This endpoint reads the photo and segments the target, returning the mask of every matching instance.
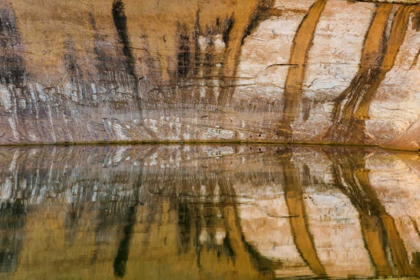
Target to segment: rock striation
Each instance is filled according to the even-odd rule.
[[[1,0],[0,5],[0,145],[39,143],[59,143],[201,141],[243,141],[368,144],[415,150],[420,149],[420,7],[418,1],[268,0],[187,1],[153,0],[84,0],[66,1],[44,0]]]

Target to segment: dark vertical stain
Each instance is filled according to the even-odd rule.
[[[309,186],[311,183],[311,175],[310,170],[308,166],[309,165],[304,164],[303,166],[302,179],[302,185],[305,186]]]
[[[225,21],[223,27],[222,34],[222,38],[226,46],[227,47],[228,47],[230,34],[234,25],[234,14],[232,14],[231,17],[225,19]]]
[[[0,240],[0,273],[12,274],[16,270],[18,266],[19,254],[23,246],[23,230],[26,222],[27,210],[27,206],[23,200],[18,199],[13,202],[0,203],[0,226],[2,230],[7,230],[7,235],[3,235]]]
[[[114,260],[114,274],[116,277],[123,278],[125,275],[128,258],[130,247],[130,243],[133,231],[134,226],[136,221],[136,214],[137,204],[133,205],[135,206],[130,206],[128,210],[127,217],[127,224],[124,228],[123,234],[124,234],[123,238],[120,243],[118,249],[117,254]]]
[[[415,229],[415,230],[419,236],[420,238],[420,232],[418,224],[416,220],[411,217],[410,218],[410,219],[412,222]]]
[[[412,23],[412,29],[417,31],[418,33],[420,30],[420,7],[417,6],[414,10],[413,12]],[[415,56],[415,57],[410,67],[410,71],[415,65],[416,67],[420,54],[420,48],[419,50]]]
[[[200,65],[200,57],[201,57],[199,41],[200,32],[200,11],[198,10],[196,14],[196,22],[195,22],[193,35],[194,41],[194,68],[193,70],[194,76],[197,76]]]
[[[275,262],[265,257],[251,244],[247,242],[243,233],[240,223],[236,201],[236,195],[231,182],[222,176],[217,180],[220,187],[221,194],[227,197],[226,205],[222,206],[221,210],[225,224],[225,228],[227,232],[226,238],[229,238],[229,247],[235,262],[248,263],[252,265],[259,273],[274,278],[275,274],[274,271],[278,268],[282,267],[282,262]]]
[[[230,242],[229,234],[227,234],[225,238],[223,240],[223,246],[228,257],[232,259],[234,259],[235,255],[235,253]]]
[[[303,98],[305,99],[302,99],[303,118],[304,121],[306,121],[308,120],[310,116],[311,106],[311,101],[307,98]]]
[[[411,65],[409,69],[411,70],[411,69],[417,65],[420,54],[420,49],[415,56]]]
[[[132,86],[132,81],[134,77],[129,72],[126,58],[118,55],[117,56],[118,50],[109,40],[106,35],[101,34],[97,27],[96,21],[92,13],[89,14],[91,25],[94,31],[93,40],[94,38],[94,52],[96,56],[95,67],[96,67],[99,80],[99,84],[105,88],[107,93],[111,92],[119,85],[123,85]],[[134,85],[134,90],[137,90]]]
[[[12,99],[12,107],[11,111],[14,116],[19,140],[24,142],[28,141],[27,133],[34,130],[33,122],[36,103],[30,95],[26,82],[27,76],[23,52],[24,48],[18,26],[17,19],[13,8],[3,0],[0,4],[0,83],[7,87]],[[25,101],[22,107],[20,101]],[[10,112],[5,113],[9,114]]]
[[[67,238],[70,246],[72,246],[75,242],[77,238],[77,234],[79,229],[80,220],[81,220],[84,209],[84,203],[79,204],[77,203],[71,203],[69,212],[68,213],[65,226],[68,230],[67,234]]]
[[[130,206],[128,209],[127,225],[124,228],[124,236],[120,243],[118,247],[117,255],[115,256],[114,263],[114,274],[116,277],[123,278],[125,274],[127,267],[128,255],[130,251],[130,245],[131,237],[133,233],[133,229],[136,222],[136,212],[137,206]]]
[[[380,4],[378,7],[366,37],[362,53],[361,64],[358,72],[347,89],[337,98],[332,116],[332,125],[324,138],[330,141],[338,142],[365,143],[367,139],[364,132],[365,128],[365,121],[368,117],[369,108],[375,94],[379,86],[393,66],[400,47],[404,40],[407,28],[409,16],[413,8],[412,6],[403,6],[399,7],[393,19],[390,33],[387,35],[387,27],[389,19],[393,16],[392,11],[393,6],[390,4]]]
[[[150,243],[151,233],[151,229],[154,224],[159,223],[155,214],[156,213],[158,212],[161,207],[157,204],[153,203],[150,205],[148,205],[144,208],[148,210],[144,210],[147,214],[145,218],[142,218],[142,225],[146,233],[142,241],[143,246],[147,247]]]
[[[74,90],[80,92],[84,100],[85,103],[91,97],[87,94],[91,92],[91,88],[87,84],[84,79],[83,72],[77,60],[76,55],[76,47],[71,37],[69,35],[66,44],[67,52],[64,56],[64,60],[65,66]]]
[[[180,242],[180,253],[189,253],[192,249],[195,251],[197,259],[197,266],[201,268],[201,253],[204,249],[207,253],[211,251],[215,253],[219,259],[223,256],[235,263],[235,252],[233,249],[228,233],[224,238],[222,243],[215,243],[216,235],[216,229],[224,226],[224,217],[218,217],[219,210],[222,212],[221,208],[224,207],[211,202],[202,204],[191,203],[191,201],[184,201],[178,197],[173,200],[173,203],[178,213],[178,234]],[[198,186],[206,186],[206,193],[210,194],[214,193],[216,185],[216,180],[207,180],[201,182]],[[221,204],[228,203],[231,201],[230,197],[224,197],[225,193],[222,186],[221,188]],[[200,240],[200,236],[204,230],[208,236],[208,239],[204,240]],[[182,186],[188,185],[189,183],[183,181]]]
[[[189,248],[191,241],[191,235],[192,227],[194,223],[194,217],[195,211],[198,211],[198,209],[190,209],[190,208],[189,204],[185,202],[181,202],[178,207],[178,224],[180,240],[181,249],[183,252],[187,252]]]
[[[253,14],[251,15],[250,20],[243,32],[243,34],[241,40],[241,45],[243,45],[245,40],[260,24],[262,22],[269,18],[271,16],[271,10],[274,5],[275,1],[271,0],[260,0],[258,4],[257,8]]]
[[[420,8],[418,7],[416,7],[415,13],[412,18],[412,29],[416,30],[417,32],[420,31]]]
[[[307,58],[314,36],[317,24],[326,4],[326,0],[317,0],[310,8],[308,13],[304,18],[296,32],[293,42],[289,64],[293,65],[289,69],[285,84],[283,113],[280,125],[279,135],[284,136],[286,140],[291,140],[293,132],[292,125],[298,115],[299,102],[301,98],[303,84],[306,72],[306,66]]]
[[[125,12],[125,6],[122,0],[114,0],[112,7],[112,13],[114,24],[118,34],[119,40],[122,45],[123,49],[123,54],[126,61],[125,65],[127,73],[129,77],[127,80],[133,89],[133,93],[137,95],[137,102],[138,108],[142,113],[142,100],[140,96],[139,81],[136,73],[135,64],[135,58],[132,52],[131,44],[129,39],[129,35],[127,25],[127,18]],[[150,66],[151,63],[150,59],[146,59],[146,65]]]
[[[316,274],[320,276],[326,276],[326,271],[318,256],[312,234],[311,235],[306,215],[303,195],[300,187],[298,172],[291,159],[291,154],[282,161],[282,166],[284,174],[284,188],[286,199],[286,203],[289,211],[290,219],[290,223],[295,244],[300,254],[311,270]]]
[[[14,115],[19,140],[25,142],[31,141],[27,135],[40,128],[33,124],[38,122],[35,120],[35,111],[38,110],[38,116],[42,114],[42,110],[38,105],[36,100],[32,97],[26,81],[29,76],[26,70],[24,55],[24,48],[18,26],[18,20],[12,6],[1,0],[0,7],[0,83],[7,86],[9,92],[12,98],[12,111]],[[14,85],[9,88],[8,85]],[[19,101],[25,101],[23,104]]]
[[[137,208],[139,204],[139,197],[140,189],[142,185],[142,177],[143,171],[141,168],[140,172],[138,182],[135,186],[135,195],[134,197],[135,201],[133,205],[128,207],[126,224],[124,227],[122,240],[120,241],[116,256],[113,263],[114,271],[114,275],[117,277],[122,278],[125,276],[127,263],[130,250],[130,244],[132,237],[134,228],[136,221]]]
[[[259,25],[263,21],[274,15],[272,8],[275,2],[274,0],[259,0],[257,7],[253,13],[251,14],[247,25],[243,29],[238,25],[235,24],[234,15],[231,16],[231,20],[227,21],[227,27],[223,33],[223,39],[226,45],[224,57],[224,61],[222,69],[220,70],[219,79],[222,86],[220,94],[218,98],[218,105],[225,106],[232,97],[235,90],[235,87],[231,84],[235,81],[242,48],[244,41]],[[233,40],[231,34],[237,32],[241,33],[241,37]]]
[[[376,271],[377,276],[388,276],[392,275],[392,268],[388,261],[387,257],[386,244],[387,238],[382,220],[380,219],[378,210],[375,206],[369,199],[363,188],[360,187],[358,181],[353,175],[357,169],[362,167],[364,163],[357,163],[355,158],[364,156],[359,154],[353,156],[346,153],[343,157],[343,151],[336,153],[333,150],[326,153],[332,163],[332,171],[335,184],[340,190],[344,194],[349,198],[352,204],[358,212],[365,245]],[[353,160],[347,158],[351,156]]]
[[[124,3],[120,0],[114,0],[112,8],[112,13],[114,24],[118,34],[120,42],[123,46],[123,53],[126,58],[127,65],[127,69],[128,73],[134,77],[136,77],[135,64],[135,59],[132,53],[131,48],[128,32],[127,25],[127,18],[125,12],[125,8]]]
[[[214,25],[208,25],[202,29],[200,25],[200,11],[198,10],[196,14],[196,18],[193,30],[191,33],[185,24],[178,23],[177,28],[177,38],[176,42],[177,56],[177,68],[176,73],[177,83],[185,83],[188,79],[200,77],[204,79],[202,86],[205,92],[205,102],[212,104],[217,103],[217,98],[215,92],[215,79],[220,79],[220,68],[215,66],[219,64],[223,65],[223,57],[224,53],[220,54],[215,48],[214,37],[220,34],[226,46],[229,40],[230,34],[235,22],[233,13],[223,19],[218,17]],[[201,48],[199,40],[200,36],[204,37],[206,41],[206,49]],[[194,91],[194,97],[197,103],[201,102],[201,97],[198,91]],[[188,102],[189,95],[187,95],[188,91],[183,91],[183,102]]]
[[[118,224],[115,220],[115,213],[111,212],[112,208],[113,207],[109,207],[115,202],[100,202],[99,211],[98,215],[96,217],[97,222],[98,220],[95,230],[95,243],[98,244],[102,242],[103,242],[108,226],[116,224]]]
[[[20,34],[16,22],[16,17],[12,8],[6,7],[0,8],[0,48],[3,52],[0,56],[0,81],[4,84],[13,84],[19,87],[22,87],[25,79],[25,64],[23,59],[19,52],[23,51]]]
[[[216,103],[216,98],[214,94],[213,87],[213,71],[215,64],[215,47],[213,39],[210,39],[207,47],[205,51],[203,66],[204,64],[204,75],[206,83],[206,97],[209,103],[213,104]]]
[[[76,84],[83,81],[83,74],[75,56],[76,50],[74,43],[70,36],[69,36],[67,41],[66,44],[68,52],[64,55],[64,60],[66,68],[67,71],[70,76],[71,82],[74,84]]]
[[[225,105],[234,91],[234,87],[231,83],[235,78],[237,68],[243,40],[258,26],[260,22],[274,15],[279,15],[278,11],[273,12],[274,0],[259,0],[256,11],[251,14],[248,24],[245,26],[237,24],[234,13],[224,18],[217,17],[214,25],[208,25],[202,29],[200,25],[200,10],[197,11],[194,29],[191,35],[187,32],[186,26],[178,23],[177,38],[177,78],[182,78],[182,81],[191,76],[196,77],[202,72],[204,77],[206,102],[210,104],[216,104]],[[224,51],[220,54],[215,50],[213,36],[220,34],[225,45]],[[200,35],[204,36],[209,42],[205,50],[200,50],[199,37]],[[214,88],[216,86],[220,88],[220,93],[217,98]],[[196,91],[195,98],[199,103],[201,98]],[[218,82],[215,86],[215,76]]]
[[[402,276],[412,276],[416,273],[410,266],[406,249],[396,227],[394,219],[386,210],[378,198],[369,180],[369,170],[365,168],[364,154],[356,153],[346,148],[341,148],[337,153],[331,152],[326,152],[333,164],[333,172],[336,184],[344,194],[348,197],[359,213],[363,236],[364,236],[366,247],[376,268],[378,276],[392,276],[392,271],[391,266],[386,258],[388,247],[397,270],[395,275]],[[344,186],[342,182],[346,182]]]
[[[178,77],[184,78],[187,77],[189,71],[191,59],[190,44],[190,38],[188,34],[186,26],[178,26],[179,33],[178,42],[178,50],[177,59],[178,63],[177,68]]]
[[[199,234],[201,233],[202,228],[202,224],[200,220],[195,217],[195,239],[193,240],[195,248],[195,252],[197,257],[197,261],[196,261],[198,268],[201,268],[201,254],[203,249],[202,246],[198,245],[200,244],[200,238]],[[198,209],[197,209],[198,211],[200,210]]]
[[[96,21],[92,13],[89,12],[89,18],[91,25],[94,30],[96,30]]]

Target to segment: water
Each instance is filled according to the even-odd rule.
[[[143,145],[139,146],[97,146],[0,148],[0,278],[23,279],[237,279],[377,277],[383,276],[410,277],[420,276],[420,156],[415,153],[388,151],[375,148],[311,146],[237,145]]]

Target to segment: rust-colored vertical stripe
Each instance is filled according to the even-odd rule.
[[[358,184],[353,176],[354,168],[355,168],[352,162],[347,160],[341,161],[334,157],[331,159],[333,163],[333,172],[337,186],[349,199],[358,212],[363,236],[366,248],[368,251],[377,274],[377,276],[388,276],[392,275],[392,270],[387,258],[386,248],[384,247],[384,243],[386,234],[382,222],[378,216],[374,206],[367,200],[363,188],[359,188]],[[346,183],[346,187],[341,183],[343,179]]]
[[[365,121],[368,117],[369,108],[373,98],[380,84],[384,79],[386,74],[392,69],[396,57],[404,39],[408,23],[408,19],[413,7],[411,6],[405,6],[398,8],[394,18],[390,34],[387,37],[387,27],[389,20],[392,15],[393,5],[389,4],[380,4],[377,9],[366,37],[362,53],[361,64],[359,69],[348,88],[342,92],[336,100],[332,116],[332,120],[333,124],[327,132],[326,139],[333,142],[340,142],[363,143],[366,141],[364,132],[365,128]]]
[[[374,191],[370,183],[368,175],[370,173],[366,170],[358,170],[354,173],[357,179],[361,186],[363,186],[366,193],[370,201],[377,210],[382,222],[385,231],[387,235],[387,240],[392,256],[394,262],[397,268],[398,275],[402,275],[407,276],[413,275],[413,271],[411,268],[410,263],[408,259],[408,254],[405,247],[403,241],[399,235],[398,231],[395,224],[394,218],[388,214],[385,208],[379,200]]]
[[[285,190],[286,202],[290,217],[291,215],[290,221],[292,232],[295,244],[303,259],[314,273],[318,275],[326,275],[326,271],[318,257],[312,235],[311,235],[306,217],[304,202],[302,193],[299,186],[298,171],[289,158],[289,160],[285,159],[283,166],[284,178],[285,182],[284,186]]]
[[[221,70],[220,80],[224,86],[218,98],[218,103],[223,106],[226,105],[229,99],[233,94],[235,87],[230,86],[230,83],[235,81],[240,57],[244,40],[248,36],[258,27],[261,22],[273,15],[272,8],[275,2],[274,0],[259,0],[255,10],[250,16],[249,20],[246,25],[234,23],[229,34],[229,40],[225,55],[223,67]]]
[[[339,155],[331,154],[327,154],[332,163],[332,169],[335,183],[342,193],[346,195],[358,212],[361,226],[362,234],[364,239],[365,245],[376,271],[377,276],[387,276],[392,275],[392,269],[388,262],[386,250],[384,246],[385,234],[386,234],[379,216],[374,216],[377,212],[372,204],[366,198],[363,188],[360,188],[353,175],[355,168],[364,166],[364,162],[358,163],[348,159],[348,156],[341,157],[341,152]],[[361,156],[356,153],[355,157]]]
[[[366,37],[362,53],[360,69],[348,88],[338,97],[337,102],[334,108],[333,115],[334,119],[349,119],[352,113],[352,106],[355,106],[358,96],[362,93],[361,89],[365,86],[370,70],[378,68],[383,61],[384,35],[389,17],[393,6],[389,4],[382,4],[377,9]],[[348,101],[342,109],[341,104],[348,97]]]
[[[377,276],[393,276],[393,271],[387,257],[388,247],[391,254],[393,262],[396,268],[396,274],[402,276],[410,276],[416,273],[411,267],[408,258],[408,253],[405,248],[403,241],[399,235],[393,217],[387,213],[386,209],[378,198],[369,180],[369,171],[365,168],[364,154],[355,154],[351,155],[353,151],[343,149],[341,153],[337,154],[332,153],[328,155],[333,165],[333,171],[335,182],[338,187],[351,201],[359,213],[362,231],[366,246],[377,272]]]
[[[366,213],[361,212],[359,208],[360,222],[365,243],[367,249],[374,265],[378,276],[388,276],[392,275],[392,270],[388,262],[385,249],[382,242],[383,240],[383,234],[381,224],[377,217],[371,216]]]
[[[394,20],[387,48],[380,71],[379,77],[376,79],[371,88],[361,102],[355,113],[358,118],[366,119],[368,115],[369,108],[373,97],[377,90],[380,84],[384,79],[386,74],[391,70],[394,65],[396,58],[400,48],[404,41],[405,36],[408,25],[409,16],[414,7],[411,6],[404,6],[398,10]]]
[[[298,103],[300,99],[306,70],[306,64],[307,56],[313,40],[316,27],[322,12],[324,9],[326,4],[326,0],[318,0],[309,10],[309,11],[301,23],[297,31],[293,41],[293,45],[291,51],[290,64],[293,65],[289,69],[285,84],[284,103],[282,121],[280,125],[282,134],[286,134],[286,138],[292,134],[291,125],[298,115]]]

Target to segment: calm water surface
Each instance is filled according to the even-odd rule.
[[[395,152],[372,148],[234,145],[143,145],[139,146],[100,146],[0,148],[0,279],[246,279],[350,277],[373,278],[384,276],[405,277],[420,277],[420,156],[415,153]]]

